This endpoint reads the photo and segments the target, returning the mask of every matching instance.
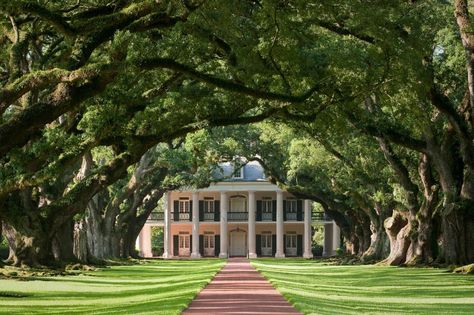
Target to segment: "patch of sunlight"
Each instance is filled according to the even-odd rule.
[[[424,297],[383,297],[377,296],[373,297],[349,295],[349,296],[338,294],[319,293],[317,290],[310,292],[306,290],[283,288],[282,292],[300,295],[306,297],[317,298],[341,301],[342,300],[356,302],[383,303],[413,304],[473,304],[474,308],[474,297],[451,297],[447,298],[437,297],[428,298]]]

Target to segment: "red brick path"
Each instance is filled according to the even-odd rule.
[[[267,315],[274,314],[302,314],[295,310],[283,297],[265,278],[252,267],[247,259],[239,258],[230,259],[224,267],[207,286],[203,289],[182,314],[245,314],[253,314],[251,315],[263,314]]]

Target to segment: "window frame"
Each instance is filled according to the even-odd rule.
[[[215,211],[215,201],[213,197],[204,197],[203,202],[203,209],[204,213],[214,213]]]
[[[262,201],[262,213],[272,213],[273,209],[273,199],[270,197],[263,197],[261,201]]]
[[[233,174],[232,178],[235,179],[244,179],[244,166],[242,166],[237,170],[235,170],[235,166],[234,165]]]
[[[179,201],[179,213],[190,213],[190,199],[187,197],[180,197],[178,201]]]
[[[297,204],[297,199],[296,199],[291,198],[286,200],[286,209],[285,209],[287,213],[297,213],[297,208],[298,202]]]

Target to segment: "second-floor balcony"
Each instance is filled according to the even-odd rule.
[[[332,221],[332,218],[328,215],[323,212],[313,212],[312,215],[312,221]]]
[[[152,221],[163,221],[164,219],[164,212],[152,212],[149,217],[149,220]]]
[[[247,221],[248,219],[248,212],[228,212],[228,221]]]
[[[203,214],[203,220],[206,221],[215,221],[215,213],[213,212],[207,212]]]
[[[228,221],[233,222],[239,221],[242,222],[248,221],[248,212],[236,211],[231,211],[227,213]],[[185,222],[189,222],[192,220],[191,213],[187,212],[182,212],[178,213],[170,212],[170,219],[175,222],[181,221]],[[209,212],[201,213],[199,221],[202,222],[220,221],[219,211],[215,212]],[[262,212],[261,217],[257,214],[256,221],[271,222],[276,222],[276,217],[274,213],[268,212]],[[322,212],[312,212],[312,221],[332,221],[332,218],[326,214]],[[302,216],[300,217],[297,213],[293,212],[288,212],[284,214],[285,222],[290,221],[302,221]],[[152,212],[149,217],[148,221],[164,221],[164,212]]]
[[[270,212],[263,212],[262,214],[261,221],[273,221],[273,214]]]

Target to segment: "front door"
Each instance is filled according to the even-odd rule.
[[[230,256],[246,256],[246,244],[245,239],[246,241],[245,235],[247,235],[243,232],[231,232],[230,236]]]
[[[262,234],[261,237],[261,250],[262,256],[272,256],[272,235],[270,234]]]
[[[213,235],[208,234],[204,235],[204,256],[215,256],[215,243],[214,245],[215,236]]]
[[[190,256],[190,235],[179,235],[179,256]]]
[[[289,256],[296,256],[297,254],[297,235],[295,234],[288,234],[290,235],[286,235],[286,255]]]

